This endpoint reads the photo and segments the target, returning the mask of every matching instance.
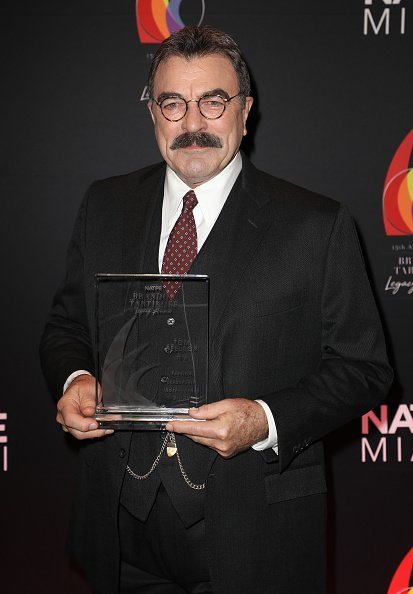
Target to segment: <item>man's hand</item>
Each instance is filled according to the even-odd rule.
[[[170,421],[166,426],[167,431],[184,434],[196,442],[210,447],[224,458],[230,458],[254,445],[268,436],[268,425],[266,415],[261,405],[255,401],[241,398],[229,398],[215,403],[204,405],[197,409],[193,408],[189,410],[190,417],[202,422],[186,421]]]
[[[113,433],[113,430],[98,429],[98,424],[93,417],[96,409],[95,384],[95,378],[89,375],[85,374],[75,378],[58,402],[56,419],[62,426],[63,431],[68,432],[76,438],[80,440],[99,437]]]

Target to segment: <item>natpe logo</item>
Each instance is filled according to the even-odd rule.
[[[395,153],[388,170],[384,186],[383,199],[383,218],[385,231],[388,236],[392,236],[413,235],[413,169],[409,166],[412,159],[413,149],[413,130],[411,130],[404,139]]]
[[[398,568],[390,584],[387,594],[413,594],[413,547],[403,559]]]
[[[184,28],[186,24],[195,24],[199,25],[203,22],[205,11],[205,0],[136,0],[136,19],[139,38],[141,43],[149,43],[153,44],[160,43],[174,32]]]

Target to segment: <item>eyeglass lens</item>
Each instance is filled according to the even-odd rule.
[[[202,115],[210,119],[215,119],[221,116],[226,106],[224,99],[219,96],[207,96],[209,97],[204,97],[199,100],[198,105],[200,111]],[[172,120],[178,120],[185,116],[187,109],[187,102],[181,98],[171,97],[163,100],[160,105],[161,111],[166,118]]]

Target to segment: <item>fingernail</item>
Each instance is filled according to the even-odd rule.
[[[114,432],[114,430],[112,429],[107,429],[104,434],[107,435],[113,434]]]
[[[96,422],[92,422],[89,426],[89,430],[94,430],[98,428],[98,424]]]
[[[167,423],[165,427],[166,430],[168,431],[172,431],[173,427],[172,424],[168,423]]]

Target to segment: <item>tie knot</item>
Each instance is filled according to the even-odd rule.
[[[191,190],[187,192],[183,198],[183,209],[181,209],[185,212],[191,211],[196,206],[198,202],[194,191],[192,190]]]

